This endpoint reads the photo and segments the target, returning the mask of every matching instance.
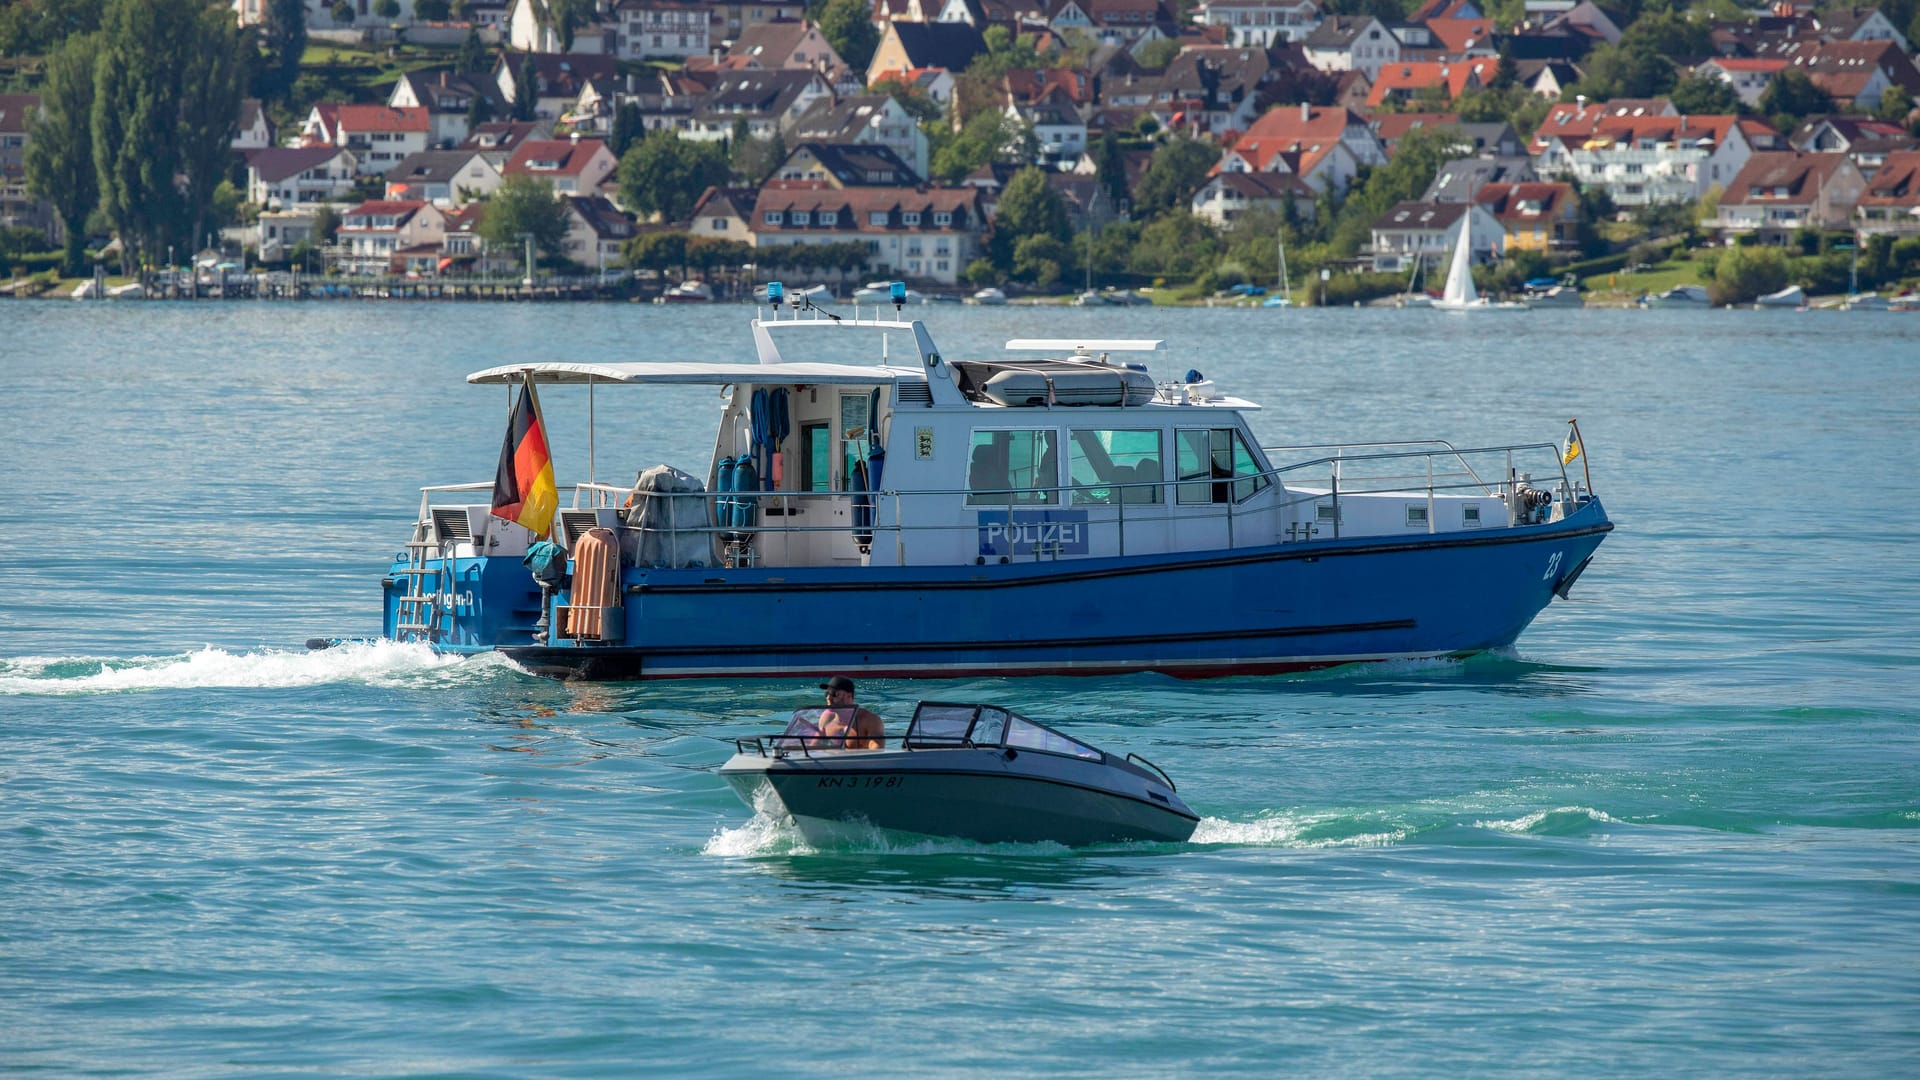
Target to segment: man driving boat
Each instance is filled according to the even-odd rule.
[[[820,685],[826,692],[827,707],[818,718],[820,733],[826,737],[823,744],[829,748],[864,749],[882,749],[884,742],[884,725],[880,716],[855,704],[856,685],[845,676],[835,676]]]

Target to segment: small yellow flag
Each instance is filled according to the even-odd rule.
[[[1563,466],[1571,463],[1581,456],[1583,449],[1578,430],[1577,425],[1569,420],[1569,431],[1566,438],[1563,454]]]

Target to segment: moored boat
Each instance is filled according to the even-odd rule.
[[[840,749],[834,737],[818,735],[811,708],[796,713],[788,734],[738,740],[735,754],[718,771],[749,807],[790,818],[807,842],[821,845],[868,838],[874,829],[916,837],[949,837],[984,843],[1051,842],[1072,846],[1129,841],[1186,841],[1200,821],[1162,770],[1136,755],[1115,756],[1006,709],[991,705],[921,702],[901,739],[877,749]]]
[[[1648,306],[1701,307],[1711,307],[1709,292],[1704,286],[1688,284],[1677,284],[1662,292],[1645,298]]]
[[[705,303],[712,302],[714,298],[713,290],[706,282],[696,279],[687,279],[666,290],[660,297],[656,298],[656,303]]]
[[[965,302],[972,305],[987,306],[1001,306],[1007,304],[1008,298],[1003,291],[995,287],[986,287],[978,290],[969,296]]]
[[[1800,285],[1789,285],[1779,290],[1758,297],[1753,305],[1757,309],[1803,309],[1807,307],[1807,296]]]
[[[1009,341],[1023,356],[947,357],[921,322],[808,315],[797,301],[791,314],[753,319],[754,362],[521,360],[468,375],[475,385],[585,390],[591,416],[628,416],[647,407],[648,387],[706,385],[725,390],[712,460],[694,473],[658,466],[645,445],[596,444],[601,469],[613,454],[646,471],[635,485],[555,478],[551,533],[521,509],[521,454],[506,455],[494,482],[424,488],[413,534],[384,578],[383,634],[455,653],[498,651],[538,674],[593,679],[823,675],[1098,674],[1152,670],[1187,677],[1301,670],[1363,660],[1461,655],[1510,645],[1554,596],[1565,596],[1612,525],[1583,473],[1567,473],[1561,448],[1548,441],[1462,449],[1443,442],[1263,448],[1249,423],[1259,408],[1191,372],[1163,383],[1113,355],[1161,353],[1162,341],[1127,339]],[[821,363],[782,351],[853,333],[882,339],[871,363]],[[816,620],[823,604],[837,613],[827,633]],[[522,560],[540,555],[541,577]]]

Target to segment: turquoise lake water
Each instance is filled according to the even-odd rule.
[[[1270,678],[872,682],[861,701],[898,723],[918,697],[994,700],[1164,767],[1205,821],[1190,844],[1071,849],[950,844],[817,850],[740,805],[714,773],[732,745],[819,694],[807,680],[575,686],[390,644],[306,653],[306,637],[377,633],[380,576],[406,536],[423,485],[491,480],[507,401],[461,377],[516,358],[751,359],[745,307],[0,303],[0,399],[9,422],[10,520],[0,550],[0,1070],[67,1075],[791,1075],[1916,1076],[1920,1070],[1920,461],[1920,318],[1880,313],[1553,311],[1480,318],[1429,312],[918,309],[949,356],[991,351],[1013,336],[1165,336],[1164,378],[1197,366],[1228,392],[1264,403],[1253,424],[1266,445],[1444,436],[1463,446],[1556,439],[1579,416],[1597,488],[1618,526],[1572,594],[1543,613],[1511,654]],[[704,473],[719,402],[706,390],[598,394],[594,473],[617,483],[660,461]],[[586,475],[585,395],[543,398],[562,482]],[[1142,596],[1142,606],[1232,604],[1231,596]]]

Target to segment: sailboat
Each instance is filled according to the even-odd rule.
[[[1496,302],[1478,295],[1471,274],[1471,219],[1474,207],[1472,203],[1467,203],[1462,219],[1459,240],[1454,250],[1442,298],[1431,305],[1436,309],[1450,311],[1511,310],[1527,310],[1527,304],[1516,302]]]
[[[1287,272],[1284,248],[1284,226],[1278,232],[1278,270],[1280,294],[1268,296],[1262,303],[1262,307],[1271,308],[1284,308],[1291,307],[1290,283]]]

